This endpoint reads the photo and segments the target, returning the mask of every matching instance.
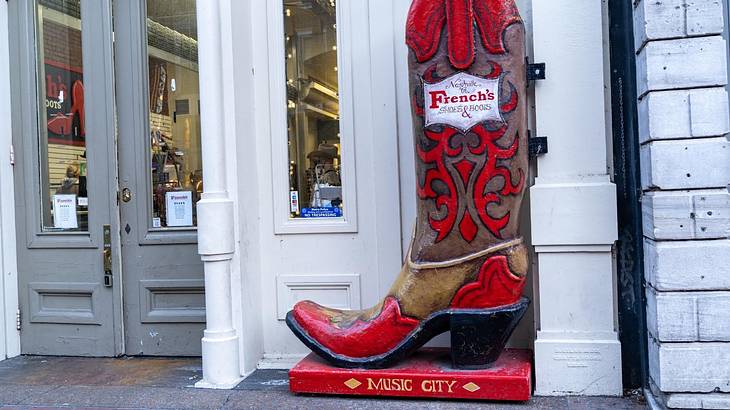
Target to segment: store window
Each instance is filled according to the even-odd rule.
[[[338,56],[336,0],[322,0],[300,1],[284,0],[284,21],[286,73],[288,156],[290,219],[330,219],[343,217],[345,208],[343,197]]]
[[[42,226],[44,231],[88,231],[88,200],[86,184],[87,174],[86,140],[80,4],[80,0],[55,1],[49,0],[38,0],[35,7],[37,72],[40,107],[46,107],[39,111],[39,159]]]
[[[203,190],[202,171],[201,134],[196,9],[196,0],[147,0],[147,24],[149,91],[149,126],[151,187],[150,198],[152,209],[151,228],[189,228],[197,225],[196,204]]]

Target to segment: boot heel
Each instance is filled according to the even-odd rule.
[[[458,310],[453,312],[450,318],[451,342],[451,354],[454,367],[458,369],[481,369],[490,367],[500,356],[509,338],[527,309],[530,303],[527,298],[523,298],[518,302],[512,305],[493,309],[481,310]]]

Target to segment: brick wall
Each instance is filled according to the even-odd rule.
[[[149,46],[157,48],[196,63],[198,62],[198,57],[197,40],[193,39],[154,21],[147,18],[148,40]]]
[[[635,28],[640,127],[646,271],[650,380],[654,394],[669,408],[730,408],[730,238],[730,143],[727,138],[730,127],[727,86],[727,44],[722,35],[725,26],[723,0],[640,0],[635,2]]]
[[[50,8],[73,17],[80,19],[81,10],[80,9],[80,0],[39,0],[38,3],[39,5]]]
[[[47,19],[43,21],[43,30],[44,60],[58,63],[77,71],[82,71],[83,64],[81,32],[73,28],[62,25]]]

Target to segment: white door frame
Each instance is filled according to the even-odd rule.
[[[16,328],[16,312],[18,308],[18,293],[15,226],[13,169],[11,164],[12,142],[12,133],[10,121],[0,121],[0,169],[0,360],[20,355],[20,335]],[[0,95],[10,96],[9,38],[8,27],[8,6],[6,2],[0,4]],[[0,118],[5,119],[11,118],[10,98],[0,99]]]

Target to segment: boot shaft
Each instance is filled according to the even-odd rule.
[[[463,257],[518,237],[519,214],[528,172],[528,159],[525,48],[525,29],[512,0],[415,0],[410,10],[407,29],[407,42],[409,46],[409,75],[412,104],[417,183],[417,220],[412,255],[413,262],[434,262]]]

